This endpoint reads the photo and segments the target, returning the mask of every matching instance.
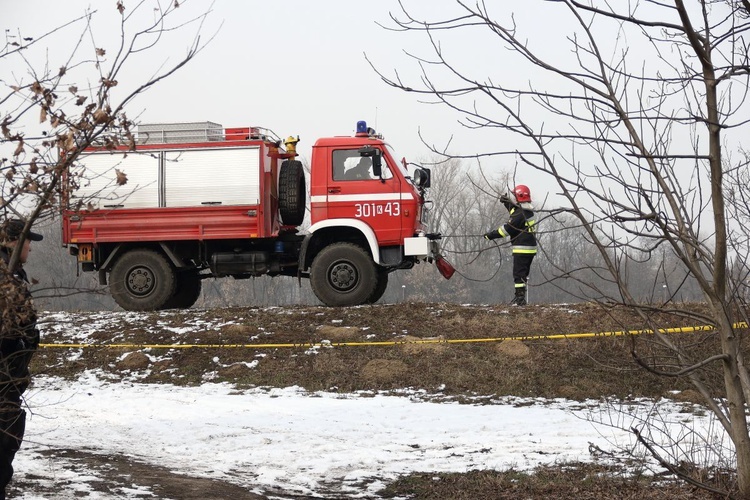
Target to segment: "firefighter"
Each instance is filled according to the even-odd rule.
[[[29,365],[40,339],[36,323],[36,314],[27,285],[28,281],[23,265],[27,260],[30,250],[31,241],[41,241],[43,235],[32,232],[28,233],[20,249],[19,264],[12,269],[8,268],[10,258],[17,245],[25,225],[22,220],[12,219],[0,224],[0,500],[5,500],[5,489],[13,474],[12,462],[16,452],[20,447],[25,429],[25,412],[22,408],[21,397],[30,382]]]
[[[484,238],[488,240],[509,236],[511,241],[513,257],[513,274],[515,293],[512,304],[518,306],[527,305],[527,285],[531,264],[537,252],[537,245],[535,233],[536,228],[530,190],[526,185],[519,184],[515,186],[512,195],[501,195],[500,200],[509,212],[509,221],[497,229],[485,233]]]
[[[357,165],[353,167],[346,172],[346,180],[360,180],[371,179],[370,170],[372,162],[369,158],[361,157]]]

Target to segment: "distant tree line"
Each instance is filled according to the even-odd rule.
[[[445,280],[431,263],[420,263],[411,270],[391,273],[388,288],[381,302],[398,303],[406,301],[503,304],[509,302],[512,294],[512,260],[508,240],[487,241],[481,236],[487,231],[504,223],[509,215],[498,199],[512,184],[511,173],[505,172],[490,176],[477,167],[456,159],[433,165],[433,183],[428,197],[435,202],[429,216],[431,229],[442,233],[443,254],[458,270],[451,280]],[[575,218],[554,208],[537,206],[539,233],[539,254],[534,263],[530,283],[530,300],[532,304],[548,304],[603,300],[616,292],[616,285],[603,272],[599,254],[592,247],[585,231],[576,224]],[[97,273],[78,272],[75,258],[62,247],[59,220],[49,221],[39,230],[45,234],[44,242],[34,246],[32,260],[26,268],[39,283],[35,286],[36,301],[41,308],[51,310],[111,310],[117,308],[106,289],[98,285]],[[203,283],[203,292],[195,307],[310,305],[320,304],[306,279],[262,276],[243,280],[206,278]],[[648,253],[633,251],[623,262],[623,276],[639,299],[647,303],[657,303],[673,300],[687,302],[700,300],[700,291],[692,280],[685,278],[675,257],[665,250]],[[544,201],[546,193],[535,192],[535,198]]]

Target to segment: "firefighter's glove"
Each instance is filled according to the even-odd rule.
[[[511,203],[511,201],[509,195],[505,194],[502,194],[500,197],[500,201],[505,204],[510,203]]]
[[[484,238],[487,240],[492,240],[496,238],[497,238],[497,232],[495,231],[491,231],[484,234]]]

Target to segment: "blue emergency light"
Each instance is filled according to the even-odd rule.
[[[368,127],[365,121],[363,120],[357,122],[356,132],[355,137],[361,137],[376,136],[376,131],[372,128]]]

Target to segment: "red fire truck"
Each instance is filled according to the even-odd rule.
[[[305,172],[295,150],[298,139],[290,137],[284,142],[268,130],[258,127],[226,128],[211,122],[139,125],[135,150],[94,148],[81,157],[81,168],[66,177],[70,187],[63,211],[63,242],[77,258],[82,271],[98,271],[100,284],[107,285],[115,301],[126,310],[151,310],[191,307],[199,297],[203,278],[231,276],[240,279],[268,274],[309,278],[315,295],[327,306],[348,306],[377,302],[385,292],[390,271],[412,268],[419,261],[435,262],[445,278],[452,276],[453,269],[440,255],[439,234],[426,232],[425,191],[430,185],[430,170],[418,167],[410,177],[405,160],[397,161],[389,145],[363,122],[358,122],[355,136],[323,138],[314,143],[310,168],[309,227],[302,231],[308,204]],[[115,181],[124,175],[127,181],[124,185]]]

